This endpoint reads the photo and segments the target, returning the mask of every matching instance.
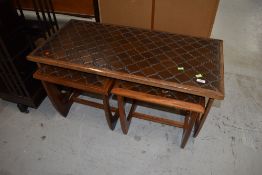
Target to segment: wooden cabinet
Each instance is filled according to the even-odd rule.
[[[210,37],[217,9],[219,2],[219,0],[153,0],[99,0],[100,10],[100,17],[102,22],[139,27],[182,34],[189,35],[204,37]]]
[[[86,16],[94,16],[93,0],[52,0],[55,12],[65,14],[70,14]],[[33,7],[32,0],[20,0],[20,2],[23,8],[26,9],[33,9]]]
[[[152,4],[152,0],[100,0],[99,2],[100,16],[101,22],[115,24],[144,28],[149,29],[151,26]]]
[[[219,0],[184,0],[186,1],[178,0],[155,0],[155,6],[154,29],[157,30],[172,32],[196,36],[209,37],[211,33],[216,13]]]

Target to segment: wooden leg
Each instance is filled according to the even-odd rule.
[[[114,130],[116,124],[118,119],[118,112],[117,110],[113,116],[112,113],[110,109],[109,98],[109,96],[105,95],[104,94],[103,99],[104,109],[106,118],[108,125],[111,130]]]
[[[190,118],[189,115],[190,117],[190,112],[187,112],[185,115],[184,124],[183,131],[183,135],[184,135],[188,127],[188,123]]]
[[[197,113],[193,112],[191,112],[187,115],[186,115],[185,119],[185,123],[183,133],[181,145],[181,148],[184,148],[188,140],[191,133],[193,127],[195,123],[197,117]]]
[[[206,119],[209,112],[214,101],[214,99],[210,98],[208,101],[207,105],[206,106],[205,111],[203,115],[201,117],[196,123],[194,134],[194,135],[192,136],[197,137]]]
[[[124,97],[120,96],[117,96],[118,102],[118,106],[120,122],[123,133],[126,134],[128,133],[129,126],[132,118],[132,114],[133,114],[136,108],[136,103],[137,102],[133,101],[130,111],[128,115],[128,117],[126,117],[126,115],[124,105]]]
[[[56,109],[62,116],[66,117],[68,113],[73,102],[68,98],[71,96],[66,96],[66,99],[64,94],[63,94],[58,90],[56,85],[54,84],[43,81],[42,82],[42,83],[46,91],[49,98],[53,105]]]

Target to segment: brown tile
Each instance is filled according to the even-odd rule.
[[[156,73],[154,69],[150,67],[149,67],[142,69],[143,72],[146,76],[151,75]]]
[[[175,77],[178,81],[182,83],[190,80],[190,78],[185,74],[181,74]]]

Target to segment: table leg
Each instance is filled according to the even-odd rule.
[[[136,103],[136,102],[134,99],[131,107],[131,108],[127,117],[126,116],[124,105],[124,97],[120,96],[117,96],[118,102],[119,117],[120,119],[121,128],[124,134],[127,134],[128,132],[128,131],[132,117],[133,113],[134,113],[137,106]]]
[[[197,116],[198,118],[197,113],[193,112],[188,113],[185,117],[185,124],[183,129],[183,133],[181,145],[181,148],[184,148],[188,140],[191,133],[193,127],[195,123]]]
[[[74,101],[70,100],[70,96],[66,97],[60,90],[59,91],[56,85],[48,82],[42,81],[42,83],[46,91],[49,98],[53,105],[56,109],[62,116],[66,117],[68,113],[73,102]]]
[[[106,118],[108,125],[111,130],[114,130],[116,124],[119,116],[118,111],[119,110],[115,111],[115,113],[113,116],[112,114],[109,102],[109,96],[105,95],[104,94],[103,99],[104,109]]]
[[[197,137],[206,119],[209,112],[214,101],[214,99],[210,98],[209,99],[205,108],[205,112],[204,113],[201,117],[202,118],[197,119],[195,126],[194,137]]]

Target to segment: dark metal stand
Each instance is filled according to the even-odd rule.
[[[99,7],[98,0],[93,0],[93,2],[94,14],[96,22],[100,22],[100,18]]]
[[[21,112],[27,113],[29,112],[28,107],[37,108],[45,97],[46,94],[42,85],[40,81],[33,79],[32,74],[37,68],[35,63],[30,62],[26,60],[26,56],[35,48],[33,37],[29,35],[30,33],[29,28],[23,14],[21,10],[19,15],[12,1],[8,0],[1,0],[0,3],[0,98],[9,101],[16,103],[18,108]],[[17,6],[19,7],[19,3]]]

